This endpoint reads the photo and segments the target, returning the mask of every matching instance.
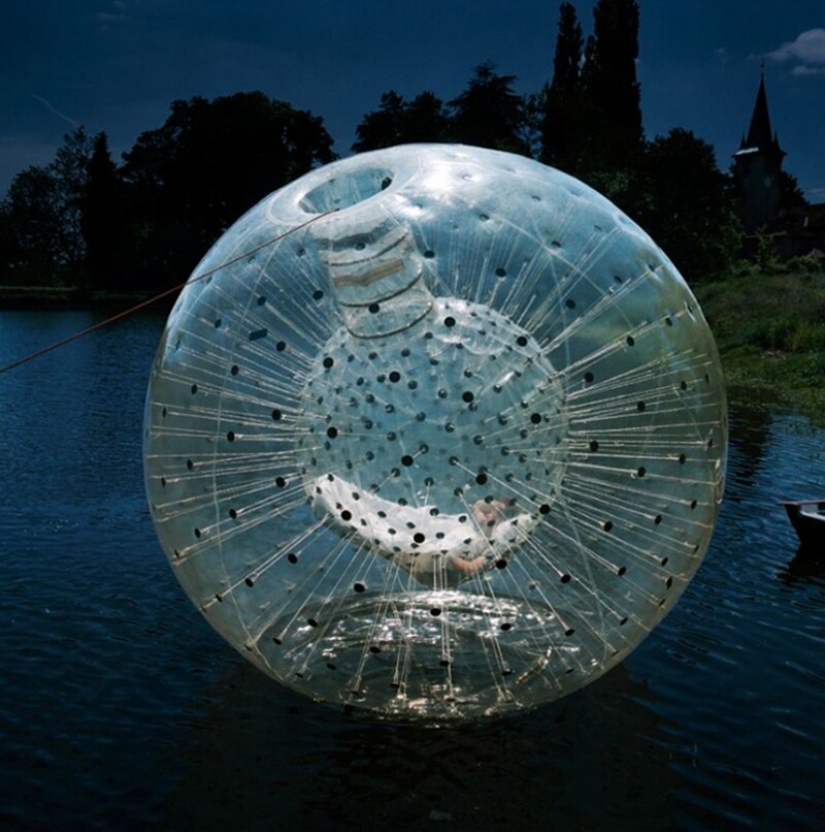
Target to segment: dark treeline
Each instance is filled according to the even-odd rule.
[[[173,102],[170,115],[162,127],[142,133],[118,166],[112,160],[105,132],[90,139],[82,128],[67,136],[54,161],[46,167],[30,167],[16,176],[0,211],[0,259],[4,273],[0,283],[43,285],[57,283],[97,291],[157,292],[182,282],[220,234],[259,199],[316,166],[334,160],[333,141],[320,118],[254,91],[208,100],[200,98]]]
[[[319,117],[259,92],[245,92],[210,100],[175,101],[163,126],[142,133],[118,164],[112,160],[105,132],[90,138],[82,128],[68,135],[50,165],[25,169],[16,176],[0,209],[0,283],[20,285],[70,285],[93,291],[157,292],[183,281],[219,234],[259,199],[316,166],[335,160],[333,141]],[[636,0],[596,0],[593,11],[593,32],[586,37],[571,3],[561,3],[551,79],[539,92],[522,97],[514,91],[515,76],[499,74],[491,62],[480,64],[457,97],[445,102],[428,90],[407,101],[392,89],[382,95],[377,110],[365,114],[356,129],[356,153],[411,142],[459,142],[527,155],[571,173],[601,191],[645,227],[691,281],[724,273],[737,253],[741,232],[729,175],[719,169],[711,146],[681,127],[648,141],[644,135],[640,88],[637,78],[639,11]]]

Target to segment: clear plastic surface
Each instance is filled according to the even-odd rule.
[[[363,154],[317,169],[265,199],[230,228],[197,267],[171,313],[152,370],[146,405],[144,446],[147,493],[157,533],[181,585],[214,627],[249,660],[278,681],[315,699],[352,705],[385,716],[448,720],[515,711],[559,698],[597,678],[627,656],[675,604],[707,551],[723,490],[727,438],[724,384],[712,335],[688,287],[661,249],[611,203],[573,178],[519,156],[462,146],[416,145]]]

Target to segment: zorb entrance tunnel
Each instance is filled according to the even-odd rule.
[[[723,489],[727,436],[723,382],[714,342],[696,301],[673,265],[644,232],[604,198],[569,176],[515,155],[461,146],[420,145],[394,148],[350,158],[312,172],[257,204],[220,239],[194,272],[171,313],[151,373],[145,416],[144,451],[148,498],[159,539],[184,590],[218,632],[266,674],[314,699],[347,704],[382,715],[447,720],[516,711],[564,696],[597,678],[624,658],[673,607],[707,550]]]

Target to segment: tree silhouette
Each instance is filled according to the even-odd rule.
[[[790,211],[804,207],[809,204],[798,184],[798,181],[796,177],[784,170],[779,170],[780,193],[779,212]]]
[[[391,90],[381,95],[380,104],[378,110],[366,114],[356,128],[357,141],[351,146],[355,152],[361,152],[394,146],[404,142],[406,105],[402,96]]]
[[[467,144],[529,155],[529,143],[526,136],[528,124],[526,116],[525,102],[512,88],[516,76],[498,74],[490,61],[477,66],[467,86],[449,105],[453,133],[456,141]]]
[[[683,128],[674,128],[664,137],[658,136],[647,145],[644,157],[644,207],[637,218],[687,278],[693,279],[722,274],[731,264],[732,258],[738,247],[742,230],[735,211],[731,179],[718,168],[712,146]]]
[[[594,137],[590,149],[594,164],[602,168],[623,167],[633,164],[642,147],[644,139],[639,85],[636,75],[636,62],[638,55],[639,8],[636,0],[598,0],[593,10],[594,32],[587,44],[581,78],[583,99],[588,111],[590,135]]]
[[[405,108],[405,130],[403,140],[407,142],[446,142],[452,140],[452,126],[448,115],[440,98],[430,91],[424,91],[416,96]]]
[[[411,102],[406,102],[402,96],[391,90],[381,96],[379,109],[366,114],[356,128],[357,141],[351,147],[356,153],[408,143],[421,142],[440,142],[449,141],[451,137],[450,121],[441,100],[430,91],[421,92]]]
[[[90,142],[84,129],[80,127],[71,133],[65,135],[63,145],[59,148],[53,161],[45,166],[31,166],[17,174],[13,179],[3,206],[3,211],[7,218],[7,241],[10,236],[15,258],[15,268],[27,275],[26,282],[75,282],[80,279],[85,255],[85,244],[81,230],[82,208],[87,176],[87,166],[91,150]]]
[[[574,5],[565,2],[561,4],[556,45],[553,63],[552,81],[543,88],[539,103],[539,122],[540,160],[545,163],[572,172],[580,168],[579,160],[582,149],[582,97],[581,68],[584,40]]]
[[[333,160],[332,140],[319,118],[256,91],[217,98],[210,102],[200,97],[172,103],[170,116],[160,128],[142,133],[131,150],[124,155],[123,177],[130,190],[130,228],[134,249],[131,261],[142,283],[151,282],[156,288],[184,278],[219,235],[261,198],[315,166]]]
[[[95,137],[92,154],[87,166],[87,179],[81,217],[81,229],[86,247],[86,270],[91,289],[117,289],[119,284],[118,251],[124,241],[122,231],[122,218],[119,175],[110,154],[106,133],[102,132]]]

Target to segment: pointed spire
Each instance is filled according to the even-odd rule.
[[[747,135],[742,146],[749,148],[757,148],[763,152],[784,156],[785,152],[781,150],[776,134],[772,130],[765,86],[764,63],[762,63],[760,74],[760,83]]]

